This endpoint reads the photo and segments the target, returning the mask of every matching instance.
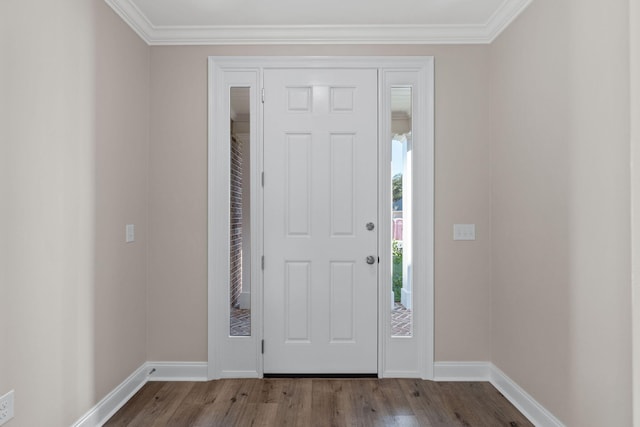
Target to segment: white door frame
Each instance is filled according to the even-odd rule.
[[[414,163],[419,166],[413,168],[414,194],[413,218],[418,218],[413,227],[414,254],[413,283],[414,325],[412,337],[390,337],[391,222],[390,199],[390,152],[379,140],[379,246],[378,351],[378,376],[383,377],[409,377],[432,379],[434,357],[434,63],[433,57],[209,57],[208,209],[208,379],[236,377],[263,377],[261,352],[263,307],[261,259],[262,255],[262,197],[261,184],[262,162],[262,71],[267,68],[373,68],[378,70],[379,135],[391,135],[391,101],[389,95],[391,86],[410,85],[413,89],[413,119]],[[252,335],[248,337],[229,337],[229,134],[229,87],[249,87],[251,108],[250,122],[251,166],[251,278]]]

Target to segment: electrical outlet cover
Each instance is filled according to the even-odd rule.
[[[4,424],[10,420],[14,417],[14,391],[12,390],[0,398],[0,426]]]

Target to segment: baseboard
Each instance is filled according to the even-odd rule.
[[[151,373],[148,379],[150,381],[208,381],[207,362],[147,362],[147,367]]]
[[[566,427],[562,423],[545,408],[512,380],[503,372],[490,362],[436,362],[434,365],[434,380],[439,381],[485,381],[489,382],[499,391],[524,415],[537,427]]]
[[[424,376],[418,371],[413,370],[409,371],[399,370],[385,370],[382,375],[383,378],[423,378]]]
[[[220,378],[260,378],[260,374],[256,371],[237,371],[225,370],[227,371],[222,371],[220,374]]]
[[[488,362],[434,362],[434,381],[489,381],[492,363]]]
[[[207,362],[146,362],[74,424],[72,427],[90,427],[101,426],[114,414],[148,381],[207,381]],[[537,427],[566,427],[559,420],[498,368],[489,362],[435,362],[434,367],[434,380],[439,381],[488,381],[497,389],[521,412]],[[247,377],[254,376],[245,373]]]
[[[146,362],[98,403],[71,427],[92,427],[101,426],[119,410],[147,381],[148,372]]]
[[[129,401],[137,391],[149,381],[207,381],[207,362],[146,362],[75,423],[71,427],[92,427],[101,426]]]
[[[522,413],[536,426],[541,427],[565,427],[563,423],[559,420],[503,372],[492,364],[490,382]]]

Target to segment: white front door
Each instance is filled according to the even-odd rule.
[[[377,183],[378,105],[376,69],[269,69],[264,72],[265,103],[264,109],[264,373],[377,373],[378,280]]]

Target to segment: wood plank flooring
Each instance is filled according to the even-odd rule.
[[[104,425],[109,427],[124,426],[173,426],[177,427],[196,426],[312,426],[317,427],[332,426],[426,426],[431,427],[470,426],[491,427],[496,426],[519,427],[533,425],[488,382],[436,382],[411,379],[305,379],[233,379],[204,382],[149,382]]]

